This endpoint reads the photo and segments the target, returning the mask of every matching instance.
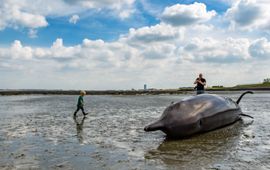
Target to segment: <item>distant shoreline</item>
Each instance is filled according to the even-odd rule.
[[[164,89],[144,90],[86,90],[87,95],[151,95],[172,94],[188,94],[195,93],[195,90],[192,88],[182,88],[178,89]],[[0,90],[0,94],[1,96],[22,95],[79,95],[79,90]],[[207,88],[206,91],[211,93],[216,92],[223,92],[244,91],[249,90],[256,91],[269,91],[270,93],[270,87],[258,88],[237,88],[233,87],[229,88],[224,87],[222,88]]]

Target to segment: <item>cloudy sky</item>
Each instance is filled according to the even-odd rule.
[[[189,86],[193,86],[194,80],[199,73],[203,73],[207,81],[208,86],[218,85],[231,86],[248,83],[257,83],[270,76],[270,0],[174,0],[45,0],[0,0],[0,89],[87,89],[91,90],[108,89],[136,89],[143,88],[143,83],[153,88],[175,88]]]

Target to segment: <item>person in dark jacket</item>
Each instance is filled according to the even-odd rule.
[[[200,73],[198,78],[195,80],[194,84],[196,84],[195,90],[196,88],[197,92],[197,95],[202,94],[203,94],[205,89],[204,88],[205,84],[206,86],[206,81],[203,77],[202,73]]]

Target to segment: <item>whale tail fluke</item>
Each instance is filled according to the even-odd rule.
[[[240,96],[236,102],[238,105],[244,95],[249,93],[252,94],[254,93],[251,91],[247,91],[245,92]]]
[[[156,122],[155,122],[145,127],[144,130],[148,132],[148,131],[152,131],[161,130],[164,126],[162,122],[158,121]]]

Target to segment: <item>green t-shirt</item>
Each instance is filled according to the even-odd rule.
[[[83,96],[79,96],[77,106],[83,106],[84,104]]]

